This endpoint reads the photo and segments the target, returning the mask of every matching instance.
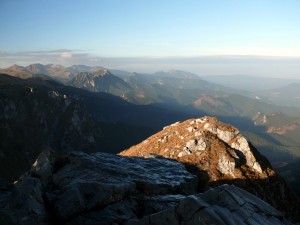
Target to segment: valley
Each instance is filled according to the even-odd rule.
[[[277,172],[285,178],[291,188],[299,195],[298,173],[300,150],[300,142],[298,138],[300,133],[300,108],[293,106],[286,106],[254,97],[252,90],[241,90],[219,84],[215,84],[189,72],[172,70],[168,72],[159,72],[151,74],[143,74],[124,71],[111,70],[100,67],[91,67],[80,65],[65,67],[57,65],[51,65],[34,64],[26,67],[14,66],[0,71],[0,104],[1,108],[0,115],[1,120],[0,135],[0,165],[1,177],[11,181],[15,180],[32,165],[40,153],[46,150],[55,150],[58,154],[65,155],[73,151],[82,151],[86,153],[104,152],[115,154],[131,147],[138,148],[138,143],[146,143],[148,138],[158,132],[166,130],[166,126],[176,122],[205,116],[216,117],[223,122],[237,127],[249,142],[249,146],[255,146],[261,154],[268,158]],[[250,180],[262,175],[252,175],[242,166],[240,171],[235,170],[234,175],[227,175],[227,166],[223,168],[206,167],[212,183],[231,183],[246,189],[267,201],[272,202],[274,198],[265,194],[255,192],[256,184],[248,190],[241,180]],[[153,150],[152,154],[157,154],[173,158],[184,163],[196,162],[202,164],[201,169],[205,168],[205,161],[198,162],[196,158],[192,159],[188,150],[171,156],[169,151],[173,147],[164,145],[164,153]],[[215,144],[210,133],[202,144],[206,146],[211,145],[220,150],[226,148],[220,143]],[[151,142],[149,146],[143,147],[138,151],[129,155],[145,156],[142,151],[153,149],[156,145]],[[223,171],[225,175],[221,177],[211,171]],[[227,127],[212,119],[207,119],[221,127]],[[176,146],[182,147],[177,139]],[[238,178],[236,182],[230,176]],[[217,161],[222,156],[215,156]],[[213,158],[207,160],[213,163]],[[200,177],[201,183],[205,177]],[[240,174],[247,174],[240,178]],[[218,155],[217,151],[211,154]]]
[[[248,134],[249,139],[255,146],[259,146],[260,150],[274,162],[281,159],[289,160],[300,155],[300,144],[298,139],[300,115],[300,108],[272,104],[264,99],[256,99],[252,89],[256,86],[256,91],[263,91],[255,82],[262,83],[257,77],[246,76],[245,81],[249,84],[247,89],[241,80],[233,76],[216,77],[222,82],[227,79],[231,83],[231,87],[210,82],[192,73],[181,71],[158,72],[153,74],[142,74],[117,70],[109,70],[102,67],[92,67],[81,65],[66,67],[50,64],[46,65],[38,64],[33,64],[26,67],[14,66],[1,70],[13,76],[20,77],[30,74],[32,82],[39,77],[48,76],[38,80],[56,81],[61,84],[55,87],[69,93],[74,92],[83,99],[79,100],[84,103],[89,113],[102,122],[121,122],[136,126],[143,126],[158,130],[167,124],[180,120],[207,115],[214,116],[234,125]],[[277,87],[281,84],[287,84],[288,80],[273,79],[266,88]],[[244,90],[236,88],[239,83]],[[70,88],[69,85],[80,89]],[[150,120],[149,114],[154,115]],[[210,80],[214,81],[212,76]]]

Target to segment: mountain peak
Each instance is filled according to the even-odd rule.
[[[65,67],[59,64],[50,64],[46,65],[49,66],[54,69],[65,69]]]
[[[123,90],[127,88],[128,85],[127,85],[125,81],[118,77],[112,74],[106,69],[101,69],[94,72],[82,72],[76,75],[69,83],[72,86],[86,89],[91,91],[98,92],[108,92],[112,89],[119,89]]]
[[[17,65],[18,64],[15,64],[7,68],[8,70],[11,69],[25,69],[25,67]]]
[[[206,116],[198,119],[191,119],[181,123],[178,122],[166,127],[160,132],[154,135],[143,142],[121,153],[121,155],[136,155],[148,157],[151,154],[158,154],[168,158],[172,158],[182,162],[192,162],[201,164],[203,169],[207,169],[210,173],[211,181],[223,179],[246,178],[243,171],[252,171],[248,176],[255,177],[266,178],[271,169],[269,164],[267,165],[260,165],[265,162],[261,162],[260,157],[255,154],[246,138],[242,135],[238,129],[230,125],[224,123],[213,117]],[[263,170],[262,167],[270,170]],[[206,163],[209,161],[215,163]]]
[[[47,68],[47,66],[39,63],[35,63],[37,64],[30,64],[30,65],[26,67],[26,70],[34,74],[41,73],[48,75],[47,74],[49,73],[45,73]]]
[[[109,75],[111,75],[111,74],[108,70],[104,69],[103,69],[90,73],[95,77],[101,77]]]
[[[228,124],[223,123],[216,118],[206,116],[201,118],[192,119],[182,122],[178,122],[166,127],[161,131],[138,144],[120,153],[123,156],[138,156],[147,158],[157,155],[176,160],[185,164],[201,177],[201,180],[206,179],[208,187],[223,184],[233,184],[254,194],[290,215],[300,215],[298,200],[294,200],[295,196],[291,194],[283,179],[276,174],[268,160],[264,157],[252,146],[238,129]],[[203,179],[203,171],[209,175]],[[272,182],[277,184],[276,190]]]
[[[3,73],[13,76],[14,76],[22,78],[28,78],[32,77],[32,74],[28,71],[27,71],[26,67],[20,66],[16,64],[13,65],[5,69],[1,69],[0,72]]]

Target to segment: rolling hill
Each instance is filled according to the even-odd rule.
[[[297,82],[299,83],[291,83],[287,85],[272,89],[264,90],[260,92],[260,95],[268,102],[274,104],[286,106],[292,106],[300,108],[300,81]]]

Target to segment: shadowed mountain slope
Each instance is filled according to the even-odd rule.
[[[60,152],[65,152],[73,150],[80,150],[88,152],[103,151],[115,153],[138,142],[147,135],[153,134],[155,126],[159,126],[165,118],[169,116],[171,120],[173,114],[157,117],[156,123],[150,123],[150,119],[152,115],[160,115],[161,111],[154,107],[139,107],[126,102],[123,100],[111,95],[103,93],[95,94],[78,89],[64,86],[50,79],[40,78],[27,79],[25,80],[5,75],[0,75],[0,167],[1,175],[8,179],[16,179],[34,160],[40,152],[42,150],[50,147]],[[146,124],[152,124],[151,128],[144,127]],[[140,117],[142,121],[137,121],[135,117]]]

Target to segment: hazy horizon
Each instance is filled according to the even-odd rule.
[[[269,77],[276,78],[289,78],[291,79],[300,78],[295,68],[296,73],[292,73],[288,74],[284,71],[287,65],[286,64],[292,65],[298,67],[300,63],[300,59],[289,59],[292,61],[285,61],[280,64],[276,63],[276,60],[265,59],[265,62],[272,66],[272,70],[274,73],[269,74],[271,70],[260,65],[259,61],[255,62],[255,58],[248,59],[243,57],[243,60],[236,58],[236,64],[232,66],[232,63],[225,61],[232,61],[231,57],[229,56],[219,57],[212,57],[206,58],[202,57],[186,58],[179,57],[163,58],[109,58],[104,58],[96,63],[83,63],[87,60],[73,60],[67,63],[63,63],[59,61],[52,60],[48,61],[38,61],[30,63],[21,63],[23,64],[13,63],[22,66],[27,66],[34,63],[49,64],[57,64],[65,66],[77,65],[100,66],[109,69],[126,70],[124,71],[143,73],[152,73],[160,71],[182,70],[196,74],[200,76],[236,75]],[[14,64],[9,64],[8,66],[0,68],[4,69],[13,65]],[[247,72],[245,72],[245,67],[248,67]],[[244,60],[249,60],[246,62],[239,62]],[[256,62],[258,65],[254,66],[252,65]]]
[[[300,2],[296,0],[281,1],[277,0],[257,0],[191,1],[153,1],[149,2],[133,0],[123,1],[119,0],[113,1],[63,1],[29,0],[25,1],[9,0],[2,0],[0,4],[0,13],[4,19],[0,20],[0,26],[2,33],[0,37],[0,67],[5,68],[15,64],[25,66],[33,63],[70,65],[79,64],[148,73],[163,70],[177,69],[189,71],[202,76],[209,75],[244,74],[257,76],[291,78],[300,77]]]

